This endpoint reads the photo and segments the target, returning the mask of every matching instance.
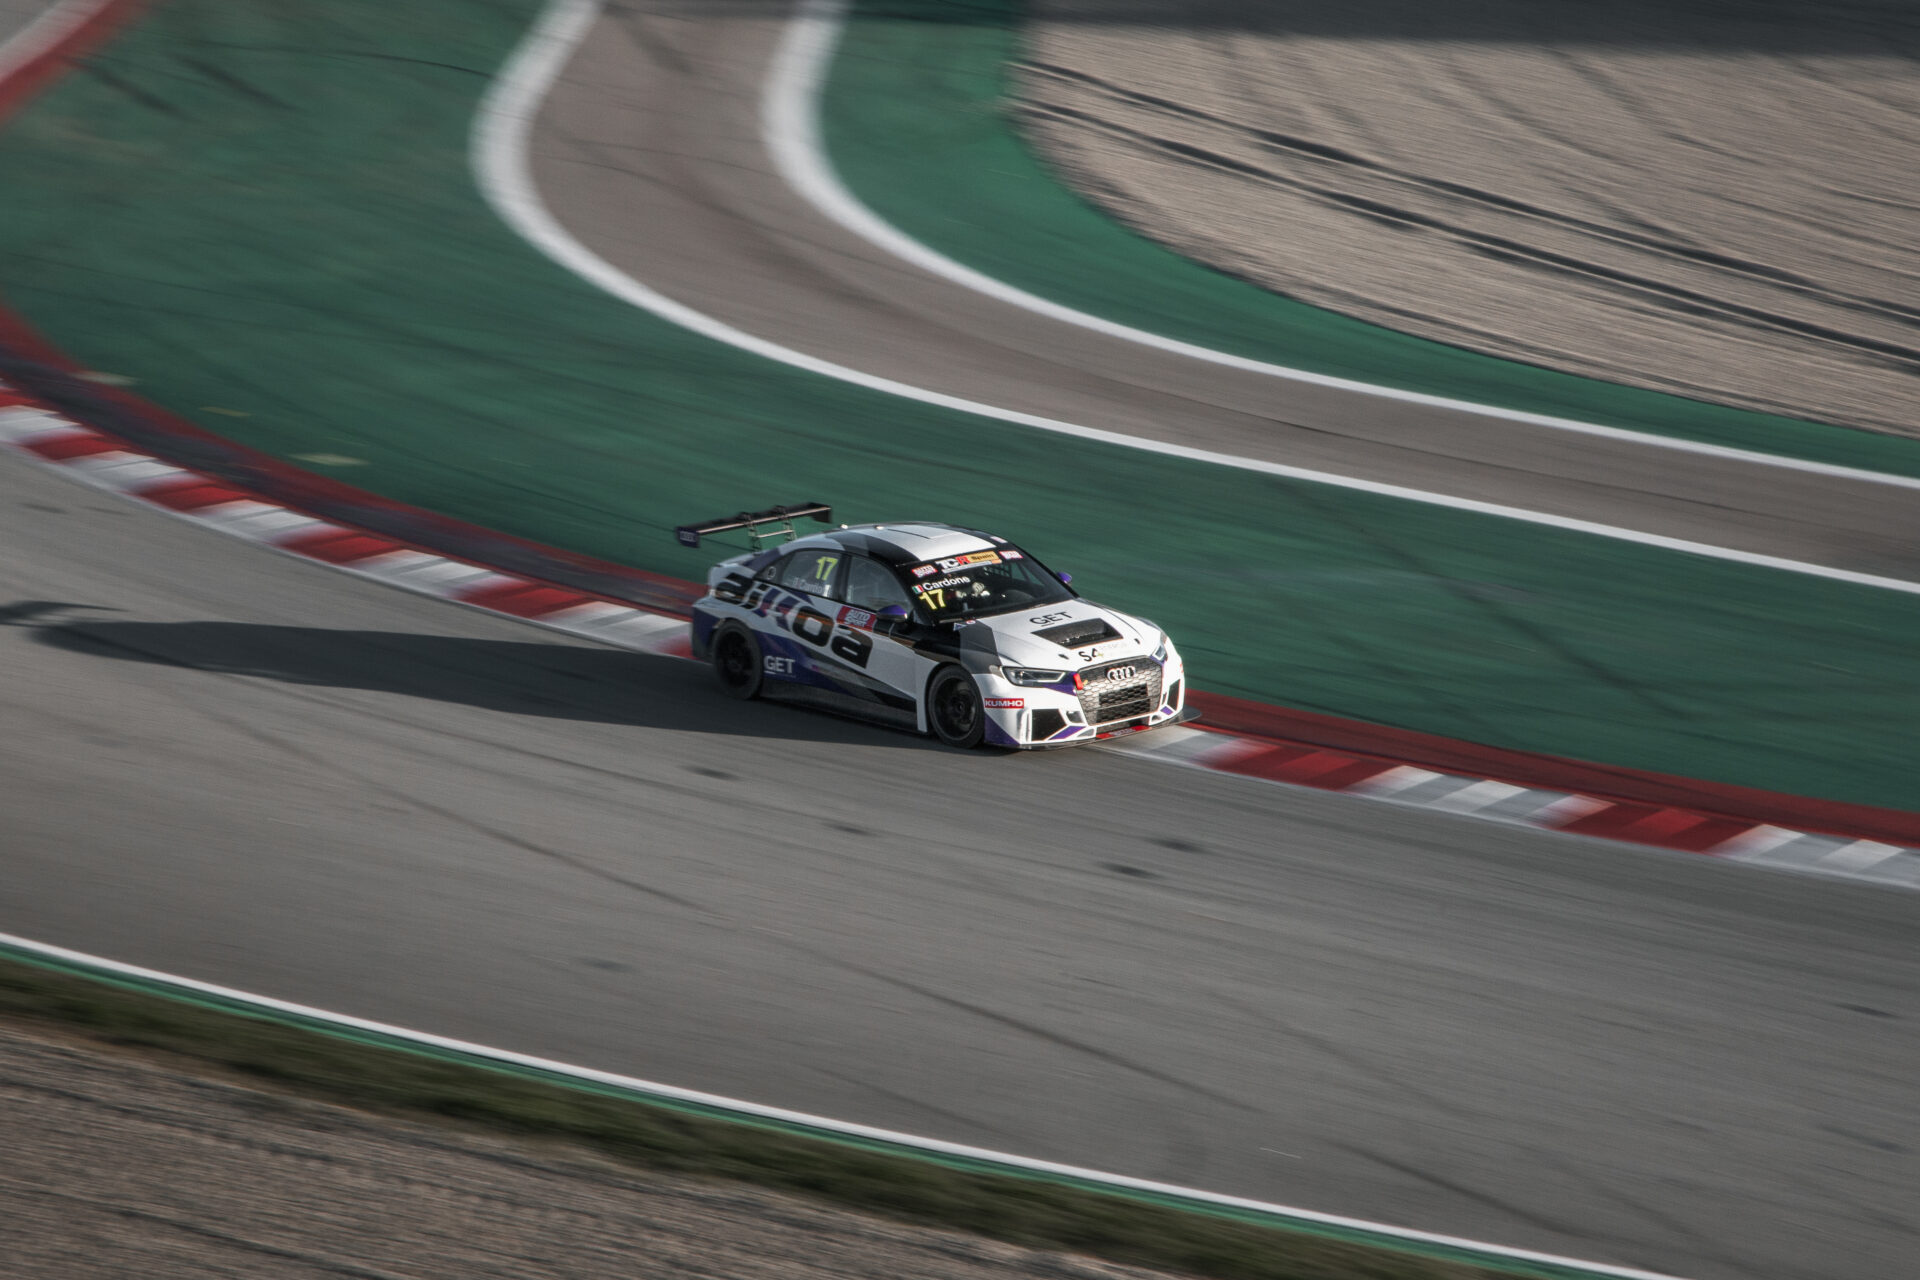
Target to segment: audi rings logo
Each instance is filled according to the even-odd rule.
[[[1131,680],[1136,674],[1136,667],[1132,666],[1112,667],[1108,672],[1106,678],[1110,680]]]

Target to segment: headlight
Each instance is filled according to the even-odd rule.
[[[1002,666],[1000,670],[1003,677],[1013,684],[1024,686],[1041,686],[1059,683],[1069,679],[1069,673],[1063,670],[1038,669],[1009,666]]]
[[[1172,651],[1170,637],[1163,631],[1160,635],[1159,643],[1153,655],[1153,659],[1157,663],[1164,665]]]

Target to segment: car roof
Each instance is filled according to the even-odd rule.
[[[1007,545],[1007,540],[977,531],[939,523],[909,522],[852,526],[796,540],[792,546],[832,544],[871,555],[894,565],[909,565]]]

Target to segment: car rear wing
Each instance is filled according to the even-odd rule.
[[[675,536],[681,546],[699,547],[701,536],[746,528],[756,550],[763,541],[778,538],[789,541],[798,536],[793,524],[795,520],[810,517],[822,523],[831,521],[832,509],[827,504],[807,503],[774,507],[760,512],[744,512],[710,521],[676,527]],[[769,524],[779,527],[762,531],[760,526]]]

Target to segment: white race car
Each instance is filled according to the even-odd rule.
[[[933,734],[950,745],[1043,748],[1071,745],[1189,719],[1182,662],[1169,637],[1156,624],[1081,600],[1059,575],[1004,538],[941,523],[848,526],[796,537],[794,519],[830,520],[830,507],[803,503],[677,528],[681,544],[696,547],[703,535],[745,528],[757,550],[719,562],[709,573],[707,594],[692,606],[692,643],[695,656],[709,661],[722,687],[735,697],[778,696]]]

